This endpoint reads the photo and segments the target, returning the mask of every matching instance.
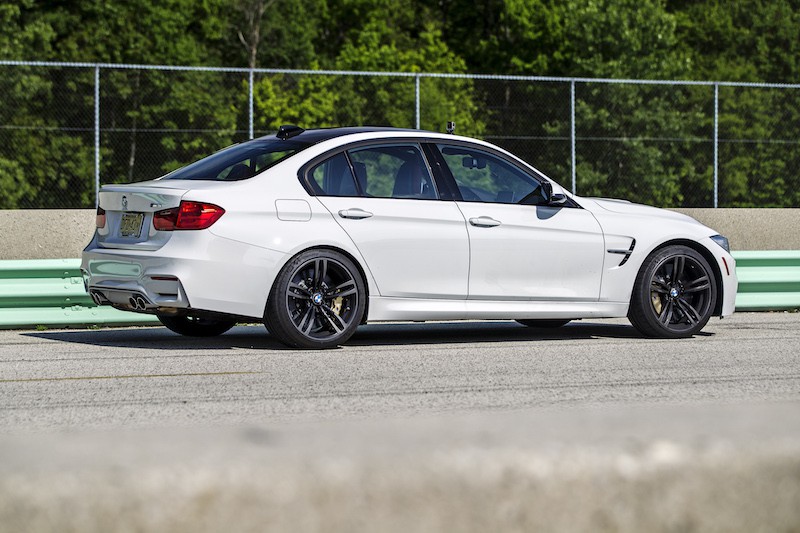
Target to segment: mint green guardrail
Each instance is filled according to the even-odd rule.
[[[97,307],[85,292],[78,258],[51,260],[0,261],[0,328],[25,328],[41,326],[140,325],[158,323],[154,316],[120,311],[107,306]],[[736,310],[780,310],[800,308],[800,251],[744,251],[733,253],[737,263],[739,286],[736,302]]]
[[[736,301],[736,309],[743,311],[800,309],[800,251],[740,251],[733,254],[737,262],[736,268],[739,284]]]
[[[120,311],[107,306],[97,307],[85,291],[78,258],[49,260],[0,261],[0,328],[25,328],[43,326],[131,325],[150,324],[158,321],[155,316]]]

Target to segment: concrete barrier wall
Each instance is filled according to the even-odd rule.
[[[78,428],[54,434],[0,435],[0,533],[147,531],[198,533],[225,531],[315,533],[497,532],[584,532],[599,533],[796,532],[800,527],[800,445],[798,436],[798,403],[646,405],[605,404],[584,408],[578,406],[446,414],[434,417],[386,417],[375,413],[369,419],[287,423],[264,416],[264,423],[239,428],[232,422],[211,427],[94,431]]]
[[[55,259],[80,257],[81,252],[89,241],[94,230],[95,210],[0,210],[0,260],[23,259]],[[675,209],[696,219],[728,237],[734,250],[800,250],[800,209]]]
[[[95,210],[0,210],[0,260],[45,259],[78,258],[91,239],[95,228]]]
[[[729,238],[733,250],[800,250],[800,209],[789,208],[781,209],[759,208],[738,208],[698,209],[674,209],[692,217]]]

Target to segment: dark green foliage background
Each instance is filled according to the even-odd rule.
[[[786,83],[800,82],[800,1],[796,0],[439,0],[149,0],[89,2],[82,0],[0,2],[0,59],[295,69],[465,73],[600,78],[664,79]],[[666,207],[712,205],[713,153],[713,86],[576,84],[577,192],[583,195],[615,196]],[[248,136],[248,75],[243,73],[103,69],[101,75],[101,175],[104,183],[151,179]],[[0,66],[0,208],[90,207],[94,204],[94,69]],[[456,120],[459,133],[485,138],[511,150],[567,187],[571,186],[569,83],[422,78],[420,108],[423,128],[442,131],[446,120]],[[719,201],[721,206],[800,207],[800,90],[720,87]],[[286,122],[315,127],[369,124],[414,127],[414,78],[257,73],[254,86],[255,134],[267,134]]]

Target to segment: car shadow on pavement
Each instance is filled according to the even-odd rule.
[[[359,327],[355,335],[345,344],[355,346],[419,344],[464,344],[503,342],[525,342],[567,340],[582,340],[602,338],[643,338],[640,333],[628,324],[607,324],[576,321],[559,328],[534,328],[523,326],[515,322],[499,321],[480,322],[413,323],[393,324],[371,324]]]
[[[350,340],[345,343],[344,347],[367,346],[438,344],[467,344],[505,342],[526,342],[572,340],[586,340],[606,338],[623,339],[645,339],[629,324],[576,321],[560,328],[552,329],[531,328],[509,321],[488,321],[484,322],[454,322],[371,324],[361,326]],[[234,328],[222,336],[201,338],[180,336],[162,327],[117,328],[89,330],[70,330],[23,332],[25,336],[61,342],[113,347],[140,348],[152,350],[211,350],[244,349],[285,350],[291,349],[276,341],[261,325],[243,325]]]
[[[195,350],[200,351],[234,349],[252,349],[285,350],[289,349],[269,335],[262,325],[241,325],[235,327],[225,334],[214,337],[194,337],[182,336],[160,326],[151,326],[128,328],[114,328],[25,332],[24,336],[32,337],[54,341],[99,346],[126,348],[138,348],[150,350]]]

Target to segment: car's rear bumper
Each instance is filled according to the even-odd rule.
[[[164,247],[154,251],[146,251],[100,248],[94,239],[83,252],[81,267],[86,278],[87,289],[97,303],[140,312],[153,312],[157,310],[194,309],[257,318],[263,317],[269,290],[286,254],[218,237],[206,231],[176,233]]]

